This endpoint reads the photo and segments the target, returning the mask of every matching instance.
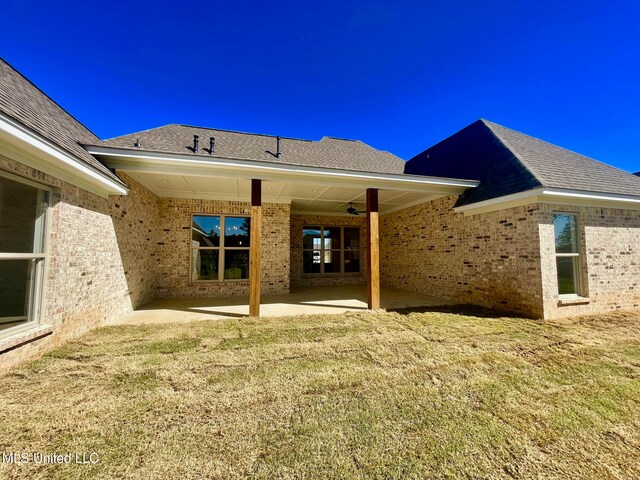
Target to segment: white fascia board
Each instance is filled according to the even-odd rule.
[[[205,159],[195,156],[150,152],[134,152],[124,149],[115,149],[110,147],[86,146],[88,153],[102,157],[103,161],[113,168],[125,171],[189,175],[218,176],[249,179],[256,178],[272,181],[293,181],[301,183],[343,186],[354,186],[416,192],[434,192],[446,194],[461,194],[465,189],[476,187],[479,182],[475,181],[442,178],[354,171],[326,168],[320,168],[216,157]]]
[[[459,213],[463,213],[466,215],[471,215],[493,211],[537,202],[540,195],[542,194],[543,188],[535,189],[495,198],[459,207],[454,207],[454,212]]]
[[[51,142],[36,134],[4,114],[0,113],[0,152],[10,158],[62,180],[106,198],[109,194],[126,195],[128,189],[66,152]]]
[[[640,205],[640,189],[637,196],[624,195],[585,191],[564,189],[546,189],[542,192],[543,196],[552,197],[552,196],[564,198],[582,199],[592,201],[617,202]]]
[[[635,196],[566,189],[550,188],[543,187],[496,198],[472,204],[454,208],[454,212],[472,215],[525,205],[534,203],[557,204],[575,206],[588,206],[608,208],[633,209],[640,209],[640,194]]]

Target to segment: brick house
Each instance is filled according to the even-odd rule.
[[[370,308],[379,308],[380,285],[433,294],[456,302],[477,304],[537,318],[553,318],[640,305],[640,177],[481,119],[406,162],[358,141],[326,137],[313,141],[179,125],[170,125],[103,141],[7,64],[0,60],[0,369],[5,369],[94,328],[109,323],[153,299],[247,295],[252,315],[259,315],[260,295],[286,293],[297,286],[367,284]]]

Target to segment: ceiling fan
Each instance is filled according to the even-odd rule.
[[[348,207],[346,210],[347,213],[353,215],[358,215],[362,213],[365,213],[365,211],[360,211],[355,208],[351,202],[350,202]]]

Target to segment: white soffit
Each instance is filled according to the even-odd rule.
[[[365,210],[365,189],[361,188],[312,185],[283,182],[263,181],[262,194],[264,203],[282,203],[291,204],[292,211],[296,213],[311,213],[339,215],[344,213],[351,202],[357,210]],[[231,201],[250,201],[250,180],[222,177],[167,174],[128,171],[127,174],[160,197],[191,198]],[[428,201],[443,195],[442,193],[425,193],[379,190],[379,208],[381,213],[385,213]]]
[[[99,158],[109,167],[128,172],[223,177],[237,179],[246,179],[259,178],[266,181],[358,188],[373,188],[416,192],[423,193],[460,194],[466,189],[478,186],[478,181],[409,175],[366,172],[283,164],[271,162],[253,161],[213,157],[209,158],[205,157],[130,150],[99,146],[86,146],[87,151]]]
[[[193,156],[129,150],[106,147],[86,146],[87,150],[112,168],[123,171],[161,197],[197,198],[233,201],[250,201],[250,179],[257,178],[263,179],[262,196],[265,203],[290,203],[292,212],[343,215],[351,202],[357,210],[364,210],[364,197],[367,188],[379,188],[379,208],[381,213],[387,213],[447,195],[458,195],[468,188],[477,186],[477,181],[406,175],[353,171],[211,157],[207,158]]]
[[[588,206],[606,208],[631,209],[635,210],[640,209],[640,191],[638,196],[623,195],[565,189],[549,188],[542,187],[523,192],[496,198],[472,204],[454,208],[455,212],[472,215],[536,203],[567,205],[572,206]]]
[[[127,193],[126,188],[102,173],[76,158],[48,140],[30,130],[6,115],[0,113],[0,153],[19,162],[103,197],[113,194],[123,195]]]

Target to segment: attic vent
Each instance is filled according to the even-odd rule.
[[[193,142],[193,151],[194,153],[198,153],[199,147],[199,137],[198,135],[194,135]]]
[[[276,151],[275,153],[269,150],[266,150],[265,153],[267,153],[277,158],[279,158],[281,154],[280,145],[281,137],[277,136],[276,139]]]
[[[215,139],[214,137],[210,137],[209,142],[209,154],[212,155],[214,154],[215,146]]]
[[[139,139],[136,139],[135,144],[134,142],[134,147],[139,147],[137,148],[141,147],[141,143],[140,143]]]

